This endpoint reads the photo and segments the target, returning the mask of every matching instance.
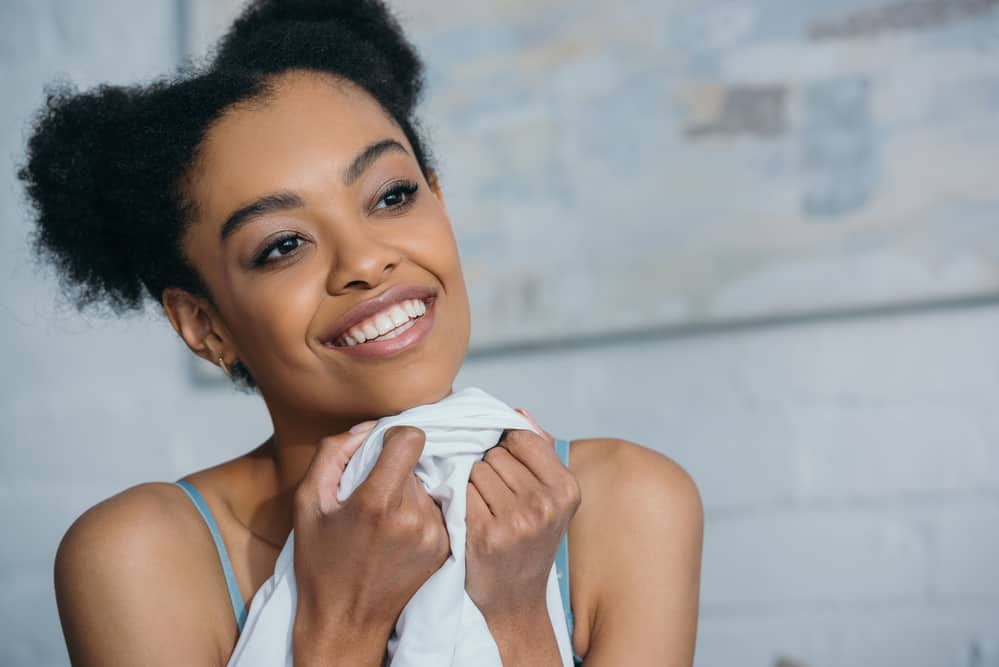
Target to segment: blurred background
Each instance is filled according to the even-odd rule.
[[[661,451],[687,468],[701,489],[706,512],[697,666],[922,667],[999,667],[999,3],[992,0],[748,0],[744,2],[540,0],[394,0],[403,23],[427,63],[429,85],[422,116],[437,158],[473,301],[473,346],[455,387],[478,386],[531,413],[560,438],[620,436]],[[91,505],[137,482],[168,481],[242,453],[271,433],[260,399],[232,391],[215,368],[197,364],[156,310],[122,321],[80,315],[61,298],[51,272],[37,269],[27,247],[28,217],[14,171],[45,84],[62,77],[81,87],[146,81],[204,53],[241,5],[230,0],[0,0],[0,246],[5,252],[0,302],[0,619],[0,665],[41,667],[67,664],[52,588],[52,561],[59,538],[73,520]]]

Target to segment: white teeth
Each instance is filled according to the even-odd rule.
[[[398,336],[410,328],[414,325],[414,321],[411,320],[402,326],[393,330],[389,333],[381,337],[379,340],[385,340],[393,338]]]
[[[387,314],[382,313],[375,316],[374,320],[374,324],[378,331],[379,335],[382,335],[389,332],[396,326]]]
[[[355,346],[379,337],[386,338],[392,338],[409,328],[408,323],[426,314],[427,308],[423,301],[416,299],[410,299],[394,305],[361,324],[355,325],[342,335],[337,344],[344,346]],[[392,335],[386,336],[390,331]]]
[[[396,305],[391,308],[388,313],[388,316],[391,320],[394,326],[393,327],[397,327],[402,325],[409,321],[410,317],[401,306]]]

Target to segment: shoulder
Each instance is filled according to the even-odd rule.
[[[612,438],[593,438],[571,442],[570,467],[580,486],[582,502],[570,526],[570,584],[580,590],[573,593],[573,605],[578,604],[586,622],[574,638],[578,649],[585,650],[588,658],[603,656],[597,661],[613,664],[628,660],[632,664],[691,664],[696,627],[703,532],[703,509],[699,490],[688,472],[674,460],[655,450],[627,440]]]
[[[210,627],[214,607],[213,582],[205,549],[212,549],[193,504],[175,484],[149,483],[132,487],[90,508],[73,523],[61,541],[55,559],[55,587],[60,616],[73,664],[158,664],[169,656],[205,659],[217,648],[205,627]],[[172,641],[181,631],[188,646],[182,657]]]
[[[163,547],[170,553],[183,535],[185,526],[178,511],[181,498],[167,483],[150,483],[135,486],[105,500],[87,510],[71,525],[60,543],[56,557],[57,585],[69,586],[71,582],[63,580],[59,574],[72,572],[84,567],[96,574],[112,569],[119,573],[150,566],[149,561],[138,556],[153,556],[155,560]]]
[[[627,440],[615,438],[591,438],[571,441],[570,467],[580,484],[593,492],[600,505],[592,508],[596,512],[630,516],[642,519],[667,519],[697,524],[703,521],[702,503],[697,486],[686,470],[669,457],[655,450]]]
[[[174,555],[173,551],[180,551],[180,539],[189,537],[191,524],[185,511],[183,493],[178,487],[164,483],[147,483],[132,487],[101,502],[84,512],[69,528],[60,543],[56,558],[57,572],[85,565],[101,570],[114,568],[117,573],[154,566],[157,560]],[[140,556],[153,557],[153,563]]]

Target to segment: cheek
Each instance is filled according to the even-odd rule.
[[[453,318],[450,324],[452,339],[457,342],[463,340],[467,343],[470,332],[470,309],[466,287],[456,241],[450,222],[445,218],[444,223],[438,226],[427,252],[432,253],[435,259],[439,278],[445,287],[449,304],[449,311]]]
[[[409,234],[405,242],[408,250],[412,257],[437,274],[442,279],[453,279],[455,275],[460,275],[460,262],[455,238],[452,226],[447,216],[437,209],[434,215],[429,216],[420,223],[414,233]]]
[[[310,323],[314,316],[323,293],[321,279],[317,272],[309,272],[289,270],[281,275],[255,281],[246,281],[235,287],[233,294],[239,295],[235,303],[236,321],[231,324],[234,333],[250,355],[260,363],[268,363],[268,359],[294,364],[295,360],[302,357],[306,350],[304,344]]]

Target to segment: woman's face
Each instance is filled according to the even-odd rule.
[[[470,330],[468,299],[452,228],[438,188],[428,183],[402,130],[373,98],[358,87],[325,75],[294,71],[279,78],[271,98],[230,111],[209,131],[188,191],[197,207],[197,219],[183,241],[186,254],[208,287],[217,310],[213,327],[230,363],[237,358],[248,367],[269,407],[307,418],[382,416],[446,397],[466,353]],[[356,306],[399,285],[420,287],[433,296],[426,314],[414,320],[394,341],[374,341],[346,347],[330,340],[343,316]]]

